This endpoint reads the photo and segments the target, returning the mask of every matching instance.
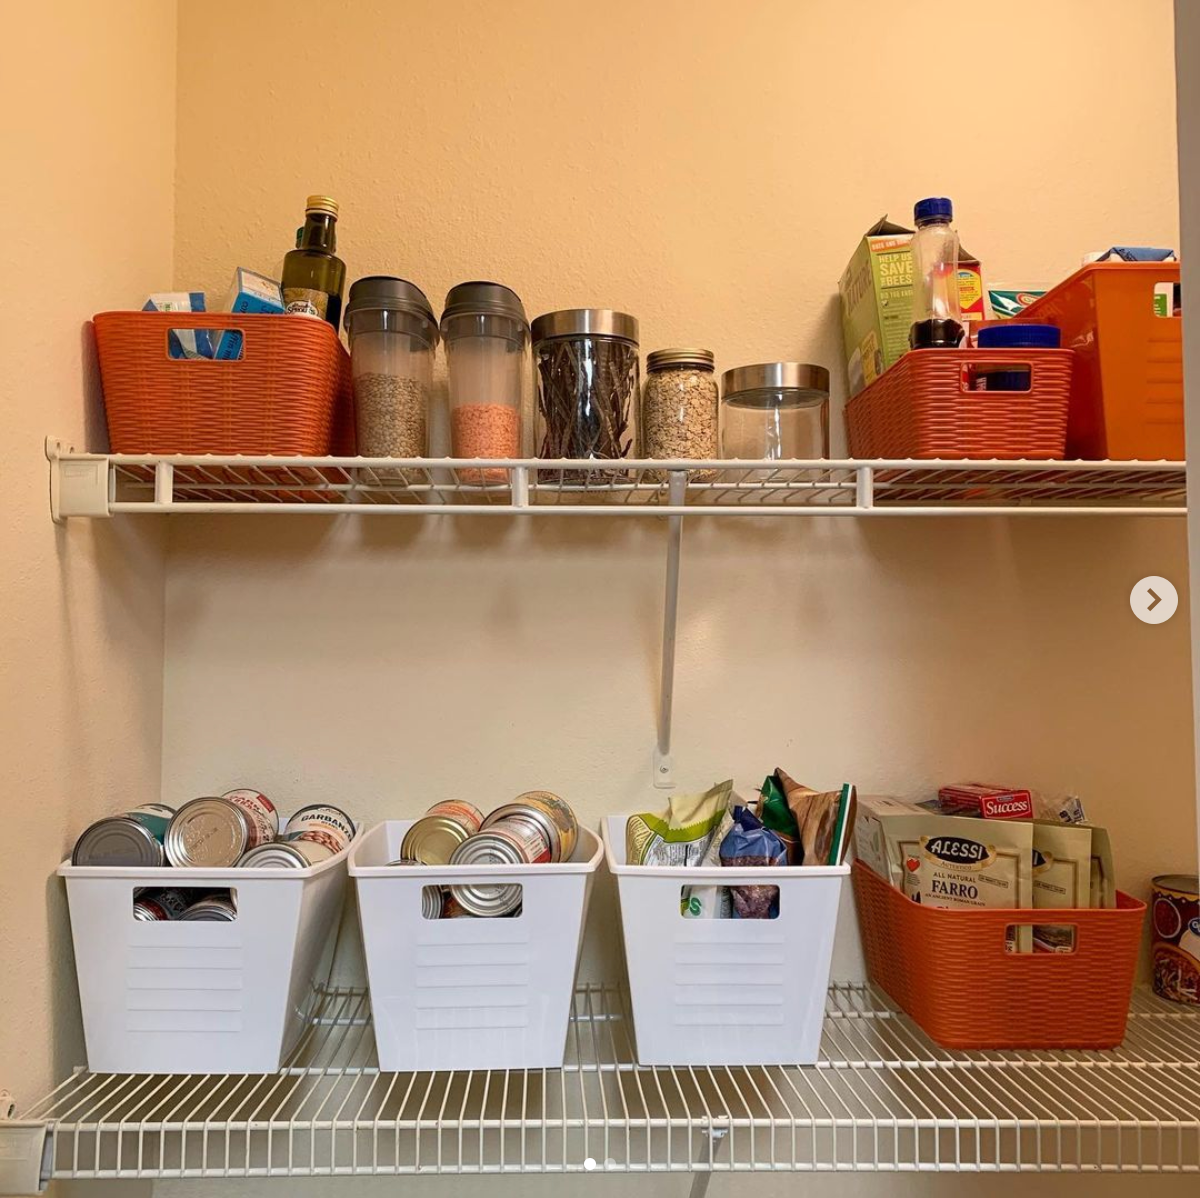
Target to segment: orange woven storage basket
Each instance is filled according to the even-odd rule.
[[[1101,460],[1183,460],[1185,456],[1181,317],[1175,314],[1157,316],[1154,309],[1155,285],[1168,283],[1172,291],[1181,279],[1179,263],[1116,263],[1088,264],[1027,308],[1018,319],[1055,324],[1062,330],[1062,344],[1076,352],[1066,449],[1068,456]]]
[[[323,321],[278,315],[239,315],[192,313],[109,312],[95,315],[94,323],[111,451],[121,453],[317,456],[354,453],[352,384],[349,357],[332,327]],[[173,359],[168,356],[169,329],[241,330],[244,354],[237,360]]]
[[[1039,1048],[1111,1048],[1123,1041],[1138,956],[1145,904],[1118,891],[1116,909],[1014,911],[989,909],[953,910],[928,907],[914,902],[861,862],[854,863],[853,882],[869,976],[941,1046],[964,1049]],[[1006,947],[1008,927],[1047,924],[1075,927],[1075,950],[1069,953],[1010,953]]]
[[[909,352],[846,405],[849,449],[853,457],[904,459],[1058,459],[1064,455],[1073,354],[1068,349],[990,350],[921,349]],[[1012,368],[1030,372],[1029,391],[975,390],[975,380],[987,369]]]

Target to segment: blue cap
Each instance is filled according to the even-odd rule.
[[[930,197],[917,202],[914,207],[914,220],[918,226],[933,220],[949,220],[953,218],[953,208],[951,200],[945,197]]]
[[[975,337],[978,348],[1059,348],[1061,344],[1061,331],[1057,326],[1034,323],[1021,323],[1015,321],[1001,325],[995,325],[980,329]]]

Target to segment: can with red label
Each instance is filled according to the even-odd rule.
[[[239,788],[227,792],[221,797],[241,808],[247,813],[255,829],[254,843],[252,848],[275,841],[279,833],[279,818],[276,809],[266,795],[252,788]]]
[[[1200,1006],[1200,878],[1196,875],[1165,875],[1154,878],[1152,886],[1152,910],[1153,932],[1152,953],[1154,990],[1162,997],[1175,1002]]]
[[[540,823],[520,815],[514,815],[500,820],[461,844],[455,851],[450,861],[450,865],[532,865],[551,861],[550,839]],[[451,884],[450,893],[467,913],[478,916],[488,917],[510,915],[522,906],[523,890],[519,882],[481,882]]]
[[[481,811],[468,802],[457,800],[445,800],[436,804],[408,828],[401,845],[401,858],[429,865],[444,865],[448,863],[454,851],[470,837],[479,831],[484,821]]]

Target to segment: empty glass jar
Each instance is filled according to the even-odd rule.
[[[350,342],[357,427],[358,454],[368,457],[424,457],[427,452],[427,428],[434,353],[439,335],[433,312],[422,290],[404,279],[373,275],[357,280],[350,289],[344,320]]]
[[[529,325],[520,299],[511,289],[492,282],[471,282],[457,285],[448,293],[440,327],[447,353],[452,449],[454,458],[517,458],[521,450],[521,405],[529,342]],[[501,468],[462,471],[463,481],[470,483],[504,483],[508,472]]]
[[[792,362],[776,362],[739,367],[725,372],[722,379],[721,428],[721,457],[747,460],[766,459],[821,459],[829,456],[829,372],[824,367]]]

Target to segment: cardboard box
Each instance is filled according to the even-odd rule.
[[[1024,789],[1017,790],[976,783],[945,785],[938,790],[937,808],[946,814],[978,816],[989,819],[1034,819],[1035,813],[1031,791]]]
[[[864,388],[908,351],[908,336],[913,321],[912,230],[889,221],[885,215],[865,233],[839,282],[844,342],[851,396]],[[960,247],[959,292],[964,322],[981,321],[985,316],[981,263]]]
[[[265,276],[243,268],[236,268],[222,311],[234,314],[283,314],[284,308],[279,284]],[[241,358],[243,338],[241,331],[227,330],[220,335],[215,354],[216,359],[228,360]]]

